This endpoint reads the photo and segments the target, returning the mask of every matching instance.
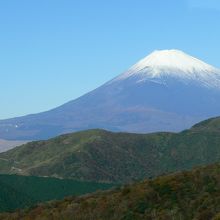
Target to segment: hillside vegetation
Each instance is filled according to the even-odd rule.
[[[73,180],[63,180],[52,178],[33,177],[29,177],[13,175],[0,175],[0,212],[5,211],[12,211],[16,209],[21,208],[29,207],[35,205],[40,202],[58,199],[62,199],[67,196],[80,195],[93,192],[97,190],[101,190],[111,188],[113,185],[108,184],[75,181]]]
[[[200,123],[189,129],[177,134],[171,133],[138,134],[122,133],[114,133],[102,130],[90,130],[64,135],[45,141],[40,141],[32,142],[0,154],[0,173],[14,174],[70,178],[79,180],[109,182],[122,182],[124,183],[142,179],[148,177],[152,177],[171,172],[189,169],[195,166],[201,165],[205,165],[220,161],[220,118],[214,118]]]
[[[111,220],[166,220],[170,219],[179,220],[220,220],[220,165],[218,164],[202,168],[198,168],[188,172],[183,172],[157,178],[153,180],[146,180],[135,184],[129,185],[110,191],[97,193],[81,197],[70,197],[58,202],[51,202],[37,206],[33,209],[25,210],[10,214],[4,214],[0,215],[0,219],[5,220],[62,220]]]

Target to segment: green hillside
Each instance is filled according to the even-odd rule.
[[[0,215],[0,219],[5,220],[62,220],[60,219],[69,220],[125,220],[199,220],[220,220],[220,165],[218,164],[202,168],[198,168],[188,172],[183,172],[157,178],[153,180],[148,180],[138,183],[121,187],[121,188],[106,192],[101,192],[85,196],[87,197],[68,198],[64,200],[56,202],[52,202],[38,206],[33,209],[26,210],[11,214],[4,214]]]
[[[13,175],[0,175],[0,212],[5,211],[12,211],[19,208],[29,207],[36,204],[40,202],[58,199],[61,199],[67,196],[80,195],[93,192],[97,190],[101,190],[111,188],[113,185],[107,184],[75,181],[73,180],[62,180],[54,178],[33,177],[31,176],[29,177]]]
[[[90,181],[113,182],[128,182],[142,179],[146,177],[154,177],[163,174],[175,171],[189,169],[195,166],[208,164],[220,161],[220,118],[215,118],[200,123],[196,125],[191,129],[177,134],[173,133],[140,134],[118,133],[114,133],[101,130],[93,130],[85,131],[64,135],[45,141],[38,141],[26,144],[4,153],[0,153],[0,172],[4,173],[41,176],[46,176],[68,178]]]

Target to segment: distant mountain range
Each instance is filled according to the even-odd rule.
[[[0,220],[30,220],[49,219],[58,220],[62,219],[69,220],[88,220],[92,219],[111,220],[162,220],[166,219],[169,220],[173,219],[177,220],[220,220],[220,165],[216,164],[211,166],[199,168],[193,170],[189,172],[183,172],[157,178],[153,180],[146,180],[142,182],[124,186],[123,187],[105,192],[101,192],[81,197],[70,197],[65,200],[38,205],[32,209],[20,210],[14,213],[0,214]]]
[[[55,177],[91,181],[104,182],[125,183],[149,177],[153,177],[167,173],[183,170],[190,169],[195,166],[205,165],[220,161],[220,118],[213,118],[197,124],[190,129],[177,133],[164,133],[142,134],[120,133],[114,133],[103,130],[91,130],[64,135],[45,141],[37,141],[26,144],[6,152],[0,154],[0,173]]]
[[[10,119],[0,121],[0,138],[11,140],[33,140],[46,139],[61,134],[76,131],[97,128],[115,131],[138,132],[142,133],[160,131],[179,131],[190,127],[194,124],[202,120],[220,115],[220,70],[182,52],[177,50],[164,50],[154,52],[136,64],[124,73],[91,92],[75,100],[69,102],[59,107],[46,112]]]

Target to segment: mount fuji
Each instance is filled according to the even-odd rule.
[[[75,100],[69,102],[61,106],[46,112],[15,118],[0,121],[0,138],[12,140],[29,140],[46,139],[55,136],[59,134],[88,129],[97,128],[107,129],[113,131],[141,132],[140,133],[163,131],[178,131],[189,128],[194,124],[202,120],[220,115],[220,70],[178,50],[162,50],[160,51],[155,51],[140,61],[125,72],[107,83]]]

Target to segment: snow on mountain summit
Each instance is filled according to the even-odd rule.
[[[209,71],[214,71],[214,68],[211,66],[193,57],[188,55],[181,51],[177,50],[163,50],[161,51],[155,51],[145,58],[132,67],[131,70],[135,71],[139,71],[147,67],[151,67],[155,69],[166,70],[180,70],[184,72],[187,72],[192,73],[196,71],[200,72]]]
[[[132,77],[138,77],[139,81],[138,82],[147,80],[148,79],[160,79],[166,77],[171,77],[178,78],[184,80],[196,81],[208,87],[220,87],[220,70],[202,61],[183,52],[179,50],[171,50],[157,50],[138,62],[127,71],[115,79],[120,80],[126,79]]]

